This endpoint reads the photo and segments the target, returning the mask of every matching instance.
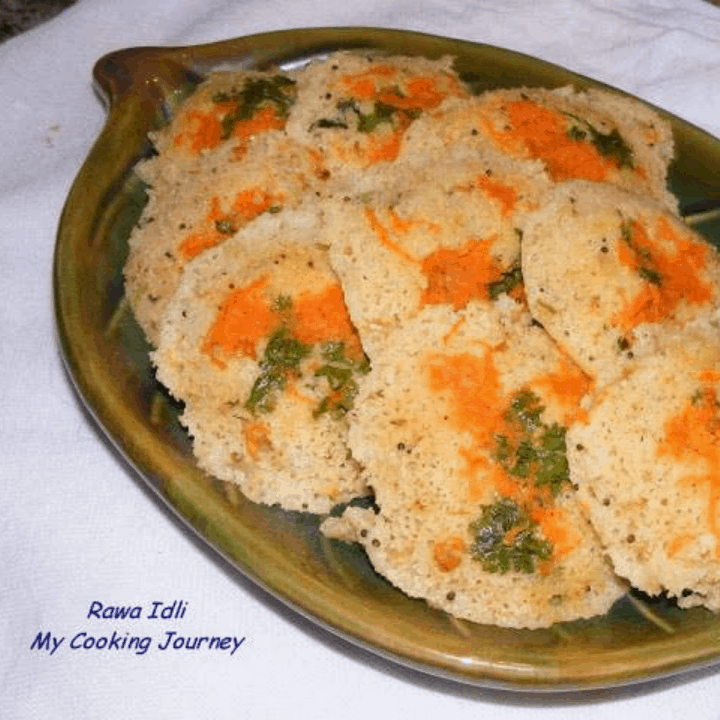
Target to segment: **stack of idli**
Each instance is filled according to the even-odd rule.
[[[183,416],[199,466],[210,475],[236,485],[252,501],[325,515],[321,530],[331,539],[362,544],[376,570],[404,592],[469,621],[530,629],[605,613],[630,587],[678,598],[679,604],[720,608],[720,350],[717,334],[720,264],[715,250],[683,223],[666,180],[674,146],[670,126],[657,112],[630,98],[600,90],[520,88],[473,94],[453,69],[452,61],[340,51],[292,72],[213,73],[179,109],[171,123],[152,137],[157,153],[137,169],[149,187],[149,201],[133,234],[125,273],[130,303],[152,346],[158,379],[184,406]]]

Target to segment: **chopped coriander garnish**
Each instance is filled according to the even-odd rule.
[[[414,109],[398,108],[388,103],[380,101],[374,101],[372,112],[366,113],[362,112],[356,100],[350,98],[339,101],[336,106],[339,115],[329,118],[323,118],[315,122],[313,126],[317,128],[351,128],[353,116],[355,116],[355,129],[362,133],[371,133],[380,125],[385,124],[396,125],[398,116],[401,115],[412,120],[416,119],[421,113],[421,109]],[[397,95],[402,98],[402,94],[398,90]]]
[[[337,420],[354,407],[354,401],[359,389],[355,378],[356,374],[367,374],[370,369],[368,360],[364,357],[360,360],[353,360],[347,357],[344,342],[329,342],[324,344],[321,350],[322,358],[328,362],[315,371],[315,377],[325,377],[327,381],[331,391],[320,403],[313,413],[316,418],[329,411]]]
[[[522,273],[520,265],[518,264],[512,267],[501,275],[500,279],[488,284],[488,289],[490,300],[496,300],[501,294],[508,294],[513,290],[522,284]]]
[[[482,563],[483,571],[504,574],[511,571],[532,574],[535,570],[537,561],[549,558],[553,550],[552,544],[536,535],[536,525],[529,517],[526,511],[510,498],[504,498],[491,505],[483,506],[481,516],[468,527],[474,538],[470,548],[473,559]]]
[[[530,390],[525,389],[516,393],[511,402],[510,407],[506,415],[506,419],[515,424],[519,424],[524,432],[532,432],[541,426],[540,418],[545,409],[541,404],[540,398]]]
[[[269,412],[274,409],[276,402],[276,394],[286,388],[288,376],[298,372],[301,361],[309,355],[311,348],[293,337],[288,329],[282,326],[272,334],[266,346],[263,358],[260,363],[260,373],[253,386],[245,407],[252,412]]]
[[[616,128],[608,133],[604,133],[596,129],[591,123],[572,114],[567,114],[580,125],[573,125],[568,129],[567,134],[571,139],[592,144],[602,156],[612,159],[619,168],[633,168],[633,151],[620,134]]]
[[[235,233],[236,229],[233,225],[231,221],[227,219],[223,219],[215,222],[215,226],[216,230],[222,234],[230,235]]]
[[[383,123],[393,124],[394,117],[399,111],[392,106],[379,102],[375,102],[373,112],[368,114],[358,113],[358,118],[357,131],[365,133],[370,133],[379,125]]]
[[[235,104],[234,109],[226,114],[222,119],[223,138],[229,138],[236,123],[249,120],[262,105],[270,103],[274,106],[278,115],[283,118],[287,116],[289,109],[295,101],[295,81],[280,74],[271,78],[247,78],[241,90],[230,93],[220,92],[213,97],[214,102],[225,103],[231,102]]]
[[[542,423],[541,418],[545,408],[540,404],[540,399],[529,390],[523,390],[515,395],[507,412],[505,418],[515,432],[511,435],[499,434],[495,437],[496,446],[494,456],[500,465],[511,475],[518,478],[531,481],[539,488],[547,487],[555,497],[569,479],[569,469],[566,454],[566,428],[556,423],[549,425]]]
[[[277,296],[272,306],[272,310],[279,313],[287,311],[292,308],[292,298],[287,295],[282,294]]]
[[[657,286],[661,286],[663,282],[663,276],[657,269],[652,266],[653,260],[652,255],[649,249],[638,244],[635,239],[635,230],[631,221],[624,221],[621,225],[621,237],[635,255],[638,263],[637,271],[641,278],[648,282]]]
[[[314,127],[323,128],[338,128],[347,129],[348,127],[347,123],[342,120],[336,120],[328,118],[323,118],[314,123]]]
[[[638,272],[643,279],[655,285],[660,286],[662,283],[662,277],[659,272],[651,268],[642,266],[638,268]]]

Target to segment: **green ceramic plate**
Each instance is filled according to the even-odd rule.
[[[717,617],[701,609],[683,612],[664,600],[626,596],[605,616],[534,631],[518,631],[461,622],[405,596],[375,574],[361,550],[321,538],[318,518],[252,504],[230,486],[207,478],[195,466],[187,437],[178,423],[176,409],[156,385],[144,339],[125,303],[121,270],[126,256],[128,233],[140,214],[146,194],[132,167],[150,151],[146,133],[166,122],[178,100],[188,94],[206,71],[222,68],[289,66],[340,48],[373,48],[396,53],[429,56],[455,55],[457,69],[477,89],[526,85],[591,87],[599,84],[542,61],[497,48],[410,32],[356,28],[325,28],[274,32],[196,47],[127,49],[104,57],[95,65],[95,79],[109,106],[108,121],[71,189],[60,222],[54,268],[57,325],[67,366],[79,392],[101,426],[156,494],[226,561],[293,608],[344,637],[400,663],[471,684],[523,690],[564,690],[619,685],[708,665],[720,659],[720,624]],[[720,141],[670,115],[678,154],[672,170],[672,185],[686,212],[697,213],[720,206]],[[720,241],[720,224],[711,213],[701,228]]]

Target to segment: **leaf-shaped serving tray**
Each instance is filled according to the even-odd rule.
[[[294,609],[341,636],[402,664],[472,684],[521,690],[564,690],[619,685],[708,665],[720,659],[720,623],[715,615],[702,609],[682,611],[666,600],[627,595],[605,616],[532,631],[520,631],[459,621],[406,596],[377,575],[360,548],[324,539],[318,531],[320,518],[252,504],[232,486],[210,479],[196,468],[189,440],[178,421],[178,411],[156,383],[148,355],[148,347],[124,299],[122,268],[127,254],[127,238],[145,203],[145,187],[133,172],[134,165],[151,151],[146,133],[166,123],[178,101],[187,96],[208,71],[219,69],[293,67],[333,50],[359,48],[430,57],[456,56],[456,68],[475,90],[526,85],[604,87],[598,83],[537,59],[494,47],[404,31],[357,28],[320,28],[273,32],[200,46],[175,48],[135,48],[115,52],[99,60],[94,71],[97,86],[108,103],[108,120],[74,183],[62,213],[54,263],[54,286],[58,332],[66,364],[77,390],[104,431],[161,500],[227,562]],[[710,209],[720,206],[720,141],[687,123],[660,111],[673,125],[677,157],[671,169],[671,185],[685,212],[693,214],[710,239],[720,241],[720,221]]]

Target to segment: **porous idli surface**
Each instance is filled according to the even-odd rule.
[[[334,505],[364,493],[365,487],[358,463],[352,459],[347,444],[346,411],[352,406],[358,379],[368,370],[358,336],[348,317],[339,284],[327,261],[319,215],[289,211],[260,218],[222,245],[211,250],[187,265],[181,282],[166,311],[157,350],[153,354],[158,380],[186,405],[181,419],[190,432],[199,466],[215,477],[238,484],[245,495],[254,501],[318,513],[328,512]]]
[[[447,306],[428,307],[395,333],[373,362],[373,371],[364,381],[351,417],[350,443],[354,456],[363,464],[380,512],[350,507],[340,519],[329,518],[322,527],[329,536],[362,543],[376,570],[409,595],[424,598],[433,606],[474,622],[529,628],[604,613],[626,589],[613,573],[591,527],[583,517],[566,473],[565,429],[582,415],[581,401],[589,389],[589,380],[519,308],[507,313],[473,303],[459,312]]]
[[[520,271],[520,217],[537,208],[546,186],[542,179],[499,168],[490,157],[484,160],[438,167],[433,177],[418,178],[412,184],[406,179],[384,190],[329,204],[327,216],[333,239],[329,259],[342,281],[350,313],[363,338],[366,349],[371,357],[384,335],[416,315],[424,306],[446,304],[457,310],[472,300],[491,303],[508,294],[518,299],[522,294]]]
[[[658,352],[690,323],[711,317],[717,309],[720,283],[720,264],[716,250],[679,218],[652,200],[609,186],[577,182],[556,188],[554,196],[523,226],[522,273],[531,314],[600,386],[630,372],[639,358]]]
[[[720,348],[716,329],[714,335],[695,335],[655,356],[645,358],[629,377],[609,385],[589,412],[587,421],[569,428],[567,438],[568,458],[573,481],[579,486],[578,495],[604,545],[617,573],[648,594],[655,595],[665,592],[683,607],[702,605],[720,611]]]

